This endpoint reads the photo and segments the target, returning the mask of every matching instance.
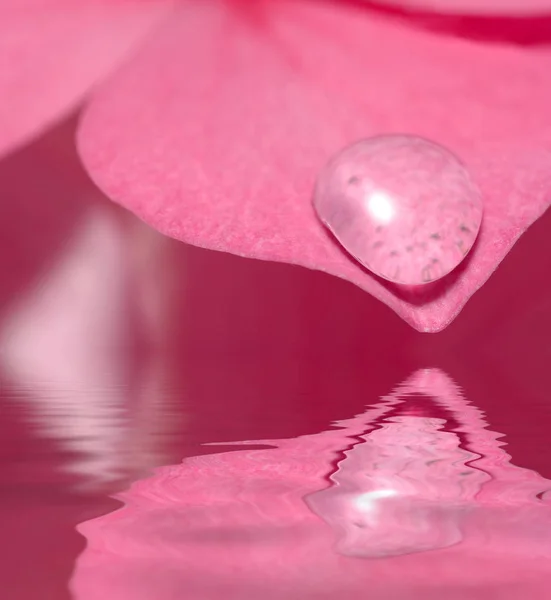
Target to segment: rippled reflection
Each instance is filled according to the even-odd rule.
[[[477,466],[478,455],[463,447],[459,434],[446,428],[446,419],[416,414],[397,414],[395,409],[421,394],[425,403],[432,401],[449,411],[461,424],[461,431],[488,438],[492,447],[492,434],[485,430],[478,411],[462,399],[461,392],[445,374],[437,370],[420,371],[380,402],[384,410],[395,415],[386,417],[367,433],[348,451],[331,478],[333,486],[307,498],[309,506],[335,528],[339,539],[338,550],[346,555],[372,558],[392,556],[447,547],[462,541],[461,523],[485,484],[492,477]],[[430,415],[430,405],[424,411]]]
[[[155,431],[160,390],[166,378],[160,365],[153,359],[141,368],[139,389],[133,391],[128,381],[137,361],[136,338],[142,336],[153,350],[159,343],[159,333],[165,330],[156,323],[164,309],[155,298],[154,289],[146,288],[135,272],[140,268],[139,251],[130,257],[127,250],[129,243],[155,257],[150,241],[158,239],[141,226],[123,224],[109,205],[97,204],[89,207],[65,244],[65,251],[42,278],[39,285],[16,302],[0,324],[0,370],[9,396],[15,393],[25,397],[30,419],[43,436],[60,440],[72,456],[65,468],[79,477],[78,488],[102,488],[128,478],[129,474],[139,476],[147,472],[149,468],[166,460],[151,443],[150,433]],[[132,320],[132,307],[140,308],[140,321]]]
[[[113,600],[171,599],[181,596],[205,599],[248,599],[361,598],[368,588],[373,599],[456,598],[483,598],[489,590],[497,598],[517,600],[520,588],[532,598],[544,598],[551,573],[551,509],[545,494],[551,483],[534,472],[512,465],[497,434],[487,429],[481,412],[466,401],[450,378],[440,370],[421,370],[358,417],[337,423],[338,429],[293,439],[261,442],[274,448],[249,450],[247,441],[231,452],[186,459],[181,465],[160,468],[153,477],[139,481],[121,496],[125,508],[78,526],[88,545],[78,560],[71,587],[78,600],[108,597]]]

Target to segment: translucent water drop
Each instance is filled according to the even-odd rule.
[[[422,138],[403,135],[390,135],[366,139],[346,148],[333,158],[319,176],[314,197],[314,206],[319,217],[348,252],[363,265],[380,277],[399,284],[420,285],[434,281],[448,274],[460,264],[474,244],[482,222],[483,207],[481,194],[466,168],[449,150]]]

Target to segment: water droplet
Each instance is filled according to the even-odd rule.
[[[402,135],[390,135],[366,139],[346,148],[333,158],[320,175],[315,192],[314,205],[319,217],[347,251],[363,265],[382,278],[405,285],[421,285],[441,278],[457,267],[472,247],[481,225],[483,209],[481,193],[465,167],[451,152],[432,142],[418,137]]]

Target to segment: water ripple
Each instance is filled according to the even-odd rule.
[[[120,497],[126,506],[117,511],[81,524],[78,529],[87,538],[87,547],[78,560],[71,586],[76,600],[139,600],[185,598],[197,600],[245,600],[261,597],[265,600],[348,599],[368,598],[375,600],[452,599],[517,600],[522,596],[546,600],[551,567],[551,507],[547,499],[548,481],[536,473],[513,465],[498,434],[488,429],[482,412],[464,398],[459,387],[442,370],[420,370],[357,417],[336,423],[336,429],[289,440],[243,442],[234,451],[186,459],[182,464],[158,469],[152,477],[137,482]],[[247,447],[260,444],[274,446],[268,449]]]

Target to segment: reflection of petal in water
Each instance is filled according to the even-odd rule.
[[[545,527],[551,518],[550,506],[525,492],[545,489],[547,481],[527,471],[511,467],[494,434],[486,430],[480,411],[467,404],[446,376],[436,371],[419,373],[362,416],[339,423],[340,429],[295,439],[266,442],[278,447],[265,450],[241,449],[237,451],[188,459],[181,465],[159,469],[153,477],[137,482],[122,497],[125,508],[78,526],[88,545],[78,561],[71,586],[77,600],[143,600],[188,597],[199,600],[240,600],[261,597],[265,600],[316,600],[320,598],[350,600],[366,597],[367,589],[371,600],[454,600],[495,598],[513,600],[523,597],[547,600],[551,569],[551,536]],[[469,449],[461,446],[459,435],[443,429],[443,419],[396,414],[406,394],[427,393],[454,416],[467,433]],[[373,524],[380,534],[371,545],[367,556],[395,555],[368,561],[345,555],[365,548],[365,537],[351,540],[346,537],[360,506],[365,525]],[[500,488],[493,487],[498,474],[510,470],[510,480],[525,491],[522,500],[504,502]],[[328,489],[327,476],[336,457],[346,451]],[[480,468],[482,449],[496,466],[495,472]],[[334,552],[335,527],[344,545],[345,554]],[[399,529],[406,522],[408,538]],[[386,425],[376,427],[386,415]],[[414,552],[431,547],[432,552]]]
[[[127,402],[128,396],[128,352],[120,350],[128,341],[129,329],[127,305],[130,292],[130,273],[125,232],[120,220],[111,206],[97,202],[89,207],[78,229],[68,241],[58,262],[47,271],[37,287],[21,299],[7,318],[0,333],[0,347],[2,351],[2,370],[14,393],[25,397],[33,409],[31,413],[43,434],[60,439],[73,456],[69,469],[85,477],[91,486],[115,480],[122,476],[128,466],[124,449],[128,428]]]
[[[0,366],[2,378],[8,385],[2,394],[25,401],[27,418],[36,423],[41,434],[59,440],[70,456],[66,470],[79,476],[81,488],[119,485],[132,477],[141,476],[155,466],[168,461],[163,444],[167,431],[175,428],[174,417],[167,414],[167,397],[171,388],[165,373],[166,365],[162,351],[168,329],[165,321],[167,289],[170,270],[159,269],[158,264],[167,265],[166,239],[138,222],[122,218],[117,209],[92,191],[78,226],[65,242],[56,262],[49,265],[38,284],[13,302],[12,308],[0,325]],[[139,357],[141,339],[156,352]]]

